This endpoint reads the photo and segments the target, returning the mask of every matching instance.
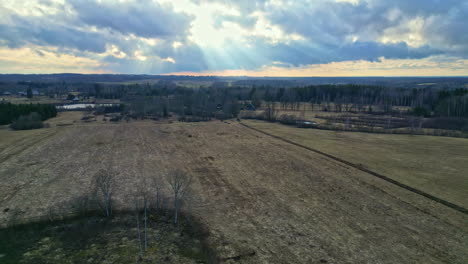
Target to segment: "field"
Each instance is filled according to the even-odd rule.
[[[138,192],[140,186],[155,177],[161,177],[174,168],[184,168],[194,177],[190,199],[192,213],[209,228],[209,241],[223,258],[254,253],[239,259],[239,263],[466,263],[468,256],[467,248],[468,218],[463,214],[376,178],[366,173],[323,156],[251,130],[234,121],[194,123],[139,121],[116,123],[101,122],[81,123],[79,114],[67,111],[51,122],[51,128],[29,131],[11,131],[3,127],[0,132],[0,223],[4,225],[10,222],[47,215],[51,210],[66,209],[75,198],[88,192],[92,184],[92,178],[100,168],[111,168],[117,172],[116,206],[123,209],[131,207],[131,196]],[[462,187],[452,183],[444,188],[453,188],[455,194],[448,197],[463,202]],[[463,157],[448,161],[456,169],[465,169]],[[416,171],[430,163],[418,158]],[[271,132],[284,131],[269,124]],[[447,143],[460,148],[460,142]],[[384,172],[388,174],[393,170],[388,166]],[[451,151],[447,153],[452,158],[456,158]],[[56,126],[65,122],[68,126]],[[267,125],[255,123],[258,127]]]
[[[427,136],[420,136],[362,133],[356,132],[342,132],[312,129],[303,129],[272,123],[253,121],[244,121],[249,125],[275,135],[286,138],[298,143],[363,166],[384,175],[459,205],[468,208],[468,139]]]

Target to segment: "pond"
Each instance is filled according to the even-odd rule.
[[[89,108],[104,107],[120,106],[118,105],[120,104],[88,104],[90,103],[83,104],[85,103],[82,103],[78,104],[70,104],[58,106],[56,106],[57,109],[62,110],[77,110]]]

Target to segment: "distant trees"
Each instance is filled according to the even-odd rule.
[[[44,121],[45,120],[57,116],[57,111],[54,105],[38,104],[21,104],[1,103],[0,101],[0,125],[9,124],[16,120],[21,116],[27,116],[34,112],[40,116],[40,120]]]

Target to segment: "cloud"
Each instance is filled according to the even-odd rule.
[[[329,0],[315,0],[291,1],[275,0],[265,1],[259,0],[245,1],[223,0],[200,0],[200,2],[219,2],[236,7],[242,14],[235,19],[226,16],[225,21],[236,22],[241,26],[252,25],[252,19],[251,14],[255,12],[262,12],[265,18],[269,20],[271,24],[279,27],[285,32],[299,34],[309,41],[317,44],[328,45],[350,42],[354,39],[366,42],[379,41],[385,32],[393,32],[392,37],[403,35],[408,36],[406,39],[401,38],[396,42],[406,42],[410,45],[427,45],[437,49],[444,49],[447,53],[460,52],[468,53],[468,43],[466,39],[468,35],[468,27],[464,26],[468,24],[468,2],[460,0],[396,0],[392,1],[382,0],[341,1]],[[415,19],[421,20],[421,27],[413,30],[412,34],[420,34],[421,39],[417,42],[411,41],[407,33],[413,29]],[[222,24],[219,20],[217,24]]]
[[[106,41],[105,37],[100,33],[82,30],[66,25],[47,23],[48,20],[40,18],[32,19],[21,17],[13,14],[10,18],[15,26],[0,24],[0,38],[4,44],[12,48],[19,48],[31,44],[35,45],[52,46],[75,49],[82,51],[88,51],[97,53],[101,53],[105,51]]]
[[[264,77],[275,77],[279,76],[286,77],[333,77],[337,76],[356,77],[381,76],[392,76],[396,77],[407,76],[467,76],[468,60],[463,59],[434,56],[422,59],[382,59],[378,61],[370,62],[365,60],[353,61],[334,62],[325,64],[314,64],[295,67],[284,67],[276,65],[266,66],[253,70],[248,70],[242,69],[215,71],[174,73],[174,74],[187,75],[218,76],[241,76]]]
[[[0,48],[14,52],[26,49],[34,53],[35,58],[51,59],[50,53],[97,61],[102,70],[125,73],[212,72],[229,70],[242,71],[253,71],[270,67],[289,69],[313,65],[326,65],[334,63],[365,61],[378,64],[384,60],[422,60],[437,68],[442,64],[430,64],[426,58],[445,58],[458,68],[467,66],[458,61],[468,57],[468,2],[460,0],[305,0],[177,0],[36,0],[14,1],[0,0]],[[12,61],[3,59],[4,66]],[[15,62],[16,70],[20,62]]]
[[[193,17],[183,13],[178,13],[173,10],[172,6],[167,4],[163,5],[150,0],[130,1],[102,1],[98,2],[91,0],[75,0],[69,2],[76,13],[78,19],[87,25],[112,30],[124,34],[135,34],[133,35],[149,38],[157,38],[180,37],[184,38],[187,34]]]
[[[13,49],[0,48],[0,72],[5,74],[8,73],[53,73],[70,72],[93,73],[101,73],[106,72],[104,69],[106,65],[99,60],[91,58],[83,57],[60,53],[56,48],[50,47],[41,47],[33,46],[33,47]]]

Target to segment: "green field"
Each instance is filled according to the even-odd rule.
[[[242,121],[257,129],[279,136],[357,164],[360,164],[367,168],[438,197],[468,208],[468,139],[442,137],[362,133],[356,132],[339,132],[326,130],[308,129],[302,129],[268,122],[250,121]]]

